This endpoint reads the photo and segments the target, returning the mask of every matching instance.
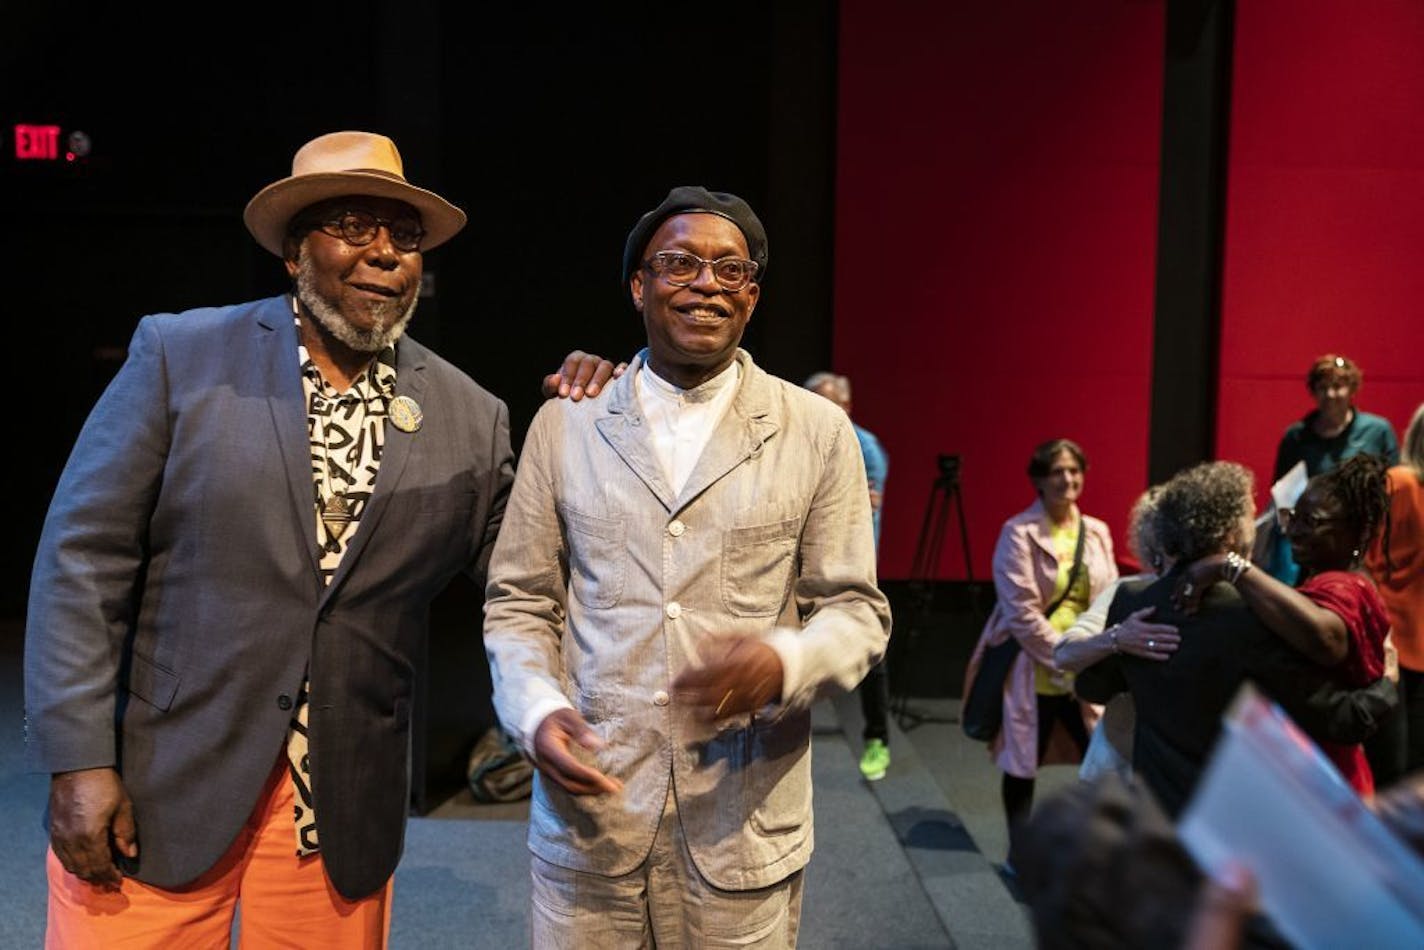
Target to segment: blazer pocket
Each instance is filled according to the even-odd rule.
[[[624,522],[588,515],[561,504],[560,511],[565,528],[565,539],[568,552],[571,589],[576,599],[586,607],[593,609],[607,609],[616,605],[621,598],[624,580],[624,567],[626,555],[626,530]]]
[[[741,617],[764,617],[778,615],[789,591],[796,555],[800,523],[797,517],[777,522],[729,529],[723,534],[722,570],[722,593],[725,606],[733,615]]]
[[[789,834],[803,830],[811,816],[809,786],[792,781],[784,775],[780,781],[754,800],[759,803],[751,815],[751,825],[761,836],[771,837]]]
[[[133,652],[128,677],[128,690],[132,694],[161,711],[167,711],[171,705],[180,679],[177,674],[158,665],[141,654]]]

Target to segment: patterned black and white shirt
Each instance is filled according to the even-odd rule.
[[[381,350],[345,391],[339,393],[325,381],[304,345],[299,344],[298,353],[306,406],[320,565],[324,583],[329,584],[338,568],[374,489],[381,459],[390,402],[395,393],[396,372],[394,345]],[[296,794],[295,824],[298,856],[314,854],[319,848],[308,756],[309,679],[302,685],[288,738],[287,752]]]

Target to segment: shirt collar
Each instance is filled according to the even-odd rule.
[[[682,389],[656,374],[646,362],[640,368],[648,386],[647,393],[662,401],[685,403],[703,403],[711,401],[727,386],[735,384],[740,375],[740,365],[734,359],[729,366],[714,377],[691,389]]]
[[[370,363],[353,379],[351,389],[358,391],[369,390],[387,397],[393,397],[395,393],[396,367],[395,344],[389,344],[377,353]],[[298,329],[298,355],[300,370],[303,376],[311,380],[317,391],[331,398],[340,396],[322,376],[304,344],[300,342],[300,317],[294,317],[294,322]]]

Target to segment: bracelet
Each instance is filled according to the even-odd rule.
[[[1240,578],[1252,568],[1251,562],[1234,551],[1226,554],[1222,571],[1223,579],[1233,586],[1237,584]]]
[[[1113,652],[1117,654],[1120,650],[1117,637],[1118,625],[1114,625],[1107,630],[1111,643]]]

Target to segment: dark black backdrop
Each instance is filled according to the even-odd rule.
[[[256,189],[288,173],[291,154],[308,137],[346,127],[387,131],[401,146],[410,180],[439,190],[472,216],[465,233],[427,257],[437,296],[423,302],[411,331],[509,402],[517,444],[538,403],[537,379],[575,346],[626,359],[638,348],[642,330],[618,281],[622,241],[632,223],[674,184],[693,183],[741,193],[761,212],[770,233],[771,262],[762,300],[744,343],[765,367],[795,381],[823,365],[830,356],[836,15],[833,2],[730,2],[692,8],[650,3],[476,5],[413,0],[397,5],[356,1],[339,6],[259,3],[208,9],[220,21],[204,28],[114,4],[9,5],[0,39],[0,141],[13,391],[0,616],[22,615],[35,538],[69,446],[143,313],[241,301],[284,290],[282,268],[244,232],[240,211]],[[21,162],[15,159],[12,128],[15,123],[55,124],[89,133],[95,153],[80,162]]]

